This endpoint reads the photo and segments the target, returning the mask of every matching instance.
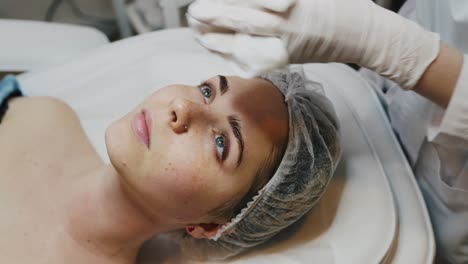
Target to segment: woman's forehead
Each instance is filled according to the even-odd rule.
[[[241,119],[247,133],[254,131],[260,136],[264,137],[264,140],[273,144],[284,144],[287,138],[288,130],[288,111],[287,106],[284,101],[284,97],[277,87],[270,82],[259,78],[251,79],[245,79],[238,77],[227,77],[232,98],[232,104],[235,111],[239,113]]]

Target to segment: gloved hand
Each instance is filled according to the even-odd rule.
[[[281,39],[288,54],[290,63],[321,62],[339,62],[354,63],[375,71],[397,82],[405,89],[413,88],[431,62],[437,57],[439,50],[439,35],[426,31],[415,23],[404,18],[375,4],[370,0],[197,0],[189,8],[187,15],[191,26],[203,34],[200,38],[200,42],[209,49],[223,53],[226,46],[231,48],[227,54],[240,64],[256,63],[256,53],[263,57],[274,57],[281,46],[277,46],[274,51],[256,41],[277,37]],[[254,46],[258,52],[251,52],[248,62],[244,61],[246,56],[240,56],[239,50],[250,50]],[[243,41],[239,40],[239,34],[251,34],[252,38],[247,38]],[[259,70],[266,67],[266,62],[251,68]],[[287,61],[270,59],[277,65],[287,63]]]

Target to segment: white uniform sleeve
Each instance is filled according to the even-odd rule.
[[[432,121],[428,128],[428,140],[434,142],[452,147],[468,149],[468,55],[464,55],[464,63],[452,97],[445,112],[440,109],[436,109],[433,115]]]

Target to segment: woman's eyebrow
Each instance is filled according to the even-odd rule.
[[[240,119],[236,116],[232,115],[227,117],[229,123],[231,128],[232,133],[235,137],[238,145],[239,151],[239,153],[237,163],[238,168],[241,163],[243,158],[244,144],[243,136],[242,132]],[[218,88],[219,86],[220,95],[222,95],[227,92],[229,88],[229,84],[226,77],[222,75],[218,75],[219,79],[219,83]]]
[[[229,86],[227,80],[228,79],[224,76],[220,75],[218,75],[219,79],[219,84],[220,94],[222,95],[226,92],[228,91]]]
[[[230,115],[232,116],[228,116],[228,121],[230,125],[232,132],[236,138],[236,140],[238,144],[239,149],[239,153],[237,163],[237,168],[241,164],[243,156],[244,146],[244,142],[241,129],[240,120],[235,116]]]

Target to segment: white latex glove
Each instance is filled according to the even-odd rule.
[[[217,52],[230,61],[237,74],[246,78],[250,78],[273,69],[282,67],[288,63],[288,53],[283,43],[279,38],[269,37],[262,37],[252,36],[245,34],[226,34],[210,33],[198,39],[201,45],[210,50]]]
[[[320,62],[339,62],[354,63],[375,71],[397,82],[405,89],[413,88],[431,62],[437,57],[439,50],[439,35],[426,31],[413,22],[376,5],[370,0],[203,0],[197,0],[189,8],[187,16],[192,27],[204,34],[200,38],[200,42],[207,48],[223,53],[222,46],[232,43],[240,47],[239,50],[247,50],[249,46],[261,46],[261,44],[252,44],[256,40],[260,41],[264,38],[278,37],[282,40],[289,56],[290,63]],[[248,65],[257,61],[255,52],[251,52],[248,62],[238,54],[229,54],[238,62]],[[238,33],[254,36],[246,42],[239,40]],[[265,46],[261,56],[277,56],[272,52]],[[289,62],[271,59],[276,65],[289,63]],[[250,67],[261,70],[266,64]]]

